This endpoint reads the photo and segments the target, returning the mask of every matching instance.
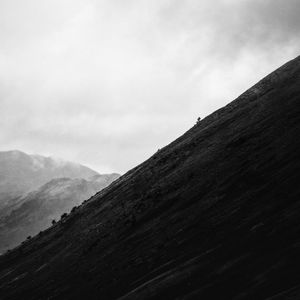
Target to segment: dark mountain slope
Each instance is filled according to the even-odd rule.
[[[12,248],[19,244],[29,236],[34,235],[47,228],[51,225],[51,220],[59,220],[63,213],[68,213],[75,206],[80,205],[82,201],[89,198],[99,191],[107,186],[120,176],[117,174],[105,174],[103,175],[95,175],[89,180],[78,178],[73,179],[67,178],[60,178],[54,179],[42,186],[38,189],[24,196],[19,202],[23,203],[5,217],[0,218],[0,253]]]
[[[300,162],[299,158],[300,112],[300,56],[270,75],[226,107],[206,118],[178,139],[126,174],[96,195],[61,222],[10,253],[0,257],[0,292],[2,299],[274,299],[283,299],[289,296],[299,297],[300,271],[300,193],[299,178]]]

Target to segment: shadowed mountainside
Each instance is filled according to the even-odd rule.
[[[204,119],[175,141],[101,191],[56,225],[0,258],[0,290],[2,299],[218,299],[284,299],[290,296],[296,298],[300,296],[300,226],[299,147],[300,125],[300,56],[268,76],[233,102]]]
[[[6,250],[14,247],[30,236],[37,234],[51,225],[51,220],[59,220],[62,214],[70,211],[74,207],[80,205],[82,201],[89,198],[99,191],[106,187],[113,181],[120,176],[117,174],[105,174],[101,175],[95,175],[88,180],[80,178],[71,179],[69,178],[63,178],[53,179],[38,189],[24,196],[18,201],[23,203],[5,217],[0,218],[0,254]]]

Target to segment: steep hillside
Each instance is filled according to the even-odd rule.
[[[11,206],[18,203],[19,196],[23,196],[23,194],[36,189],[52,179],[65,177],[72,178],[82,178],[86,179],[90,177],[98,174],[97,172],[79,164],[56,159],[49,157],[45,157],[38,155],[29,155],[23,152],[16,150],[12,151],[4,151],[0,152],[0,213],[3,213],[11,210]]]
[[[113,181],[120,176],[116,174],[108,174],[104,175],[95,175],[89,181],[81,178],[74,179],[66,178],[62,178],[54,179],[42,186],[37,190],[29,193],[20,200],[22,204],[5,217],[0,218],[0,254],[6,250],[14,247],[30,236],[34,235],[45,229],[51,225],[52,220],[59,220],[62,214],[70,211],[73,207],[81,204],[83,200],[90,198],[92,195],[106,187]]]
[[[299,146],[300,126],[300,56],[267,77],[230,104],[206,118],[172,143],[98,193],[78,209],[48,230],[0,258],[0,290],[2,299],[216,299],[284,299],[288,297],[300,298],[300,188],[299,184],[300,172]]]

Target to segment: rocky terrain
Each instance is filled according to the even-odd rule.
[[[172,143],[159,151],[146,161],[118,179],[53,226],[5,255],[0,256],[0,299],[217,299],[300,299],[300,161],[299,157],[300,149],[300,56],[268,76],[233,102],[204,119]]]

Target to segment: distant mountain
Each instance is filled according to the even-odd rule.
[[[82,178],[87,179],[93,176],[99,175],[97,172],[85,166],[75,163],[38,155],[29,155],[23,152],[16,150],[11,151],[4,151],[0,152],[0,216],[12,210],[19,202],[24,194],[36,189],[48,182],[52,179],[65,177],[70,178]]]
[[[60,215],[70,210],[73,206],[78,205],[83,201],[110,184],[114,180],[120,176],[117,174],[105,174],[101,175],[95,171],[85,166],[76,163],[39,155],[29,155],[23,152],[17,150],[0,152],[0,253],[7,249],[14,247],[25,239],[29,235],[33,235],[50,226],[52,219],[59,219]]]
[[[0,287],[2,300],[23,299],[37,300],[56,299],[73,299],[137,300],[212,299],[259,300],[300,299],[300,74],[300,56],[269,75],[232,102],[199,122],[179,138],[121,177],[52,227],[6,254],[0,256]]]
[[[87,199],[110,184],[113,181],[120,176],[117,174],[108,174],[106,175],[94,175],[88,180],[80,178],[73,179],[67,178],[63,178],[53,179],[35,191],[29,193],[25,196],[19,198],[20,205],[7,216],[0,218],[0,253],[17,245],[29,236],[34,235],[45,229],[51,225],[52,220],[59,220],[62,214],[70,211],[73,207],[81,204],[83,200]]]

